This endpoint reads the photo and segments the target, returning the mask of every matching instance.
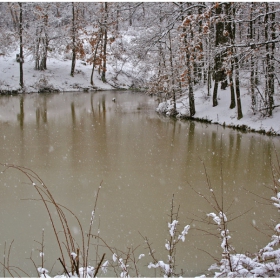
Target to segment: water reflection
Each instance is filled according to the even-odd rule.
[[[270,159],[273,155],[273,143],[279,151],[279,139],[249,133],[245,134],[218,126],[192,122],[179,122],[158,116],[154,111],[156,105],[154,100],[147,96],[124,92],[102,92],[98,93],[70,93],[51,95],[30,95],[10,97],[0,97],[0,118],[1,132],[0,141],[1,161],[22,165],[32,169],[44,180],[60,203],[66,206],[78,215],[82,223],[87,228],[97,186],[103,180],[98,207],[101,235],[111,245],[123,249],[143,243],[138,231],[151,239],[161,259],[166,260],[167,254],[164,248],[164,243],[167,236],[167,224],[171,198],[175,193],[175,203],[180,206],[180,220],[182,224],[191,223],[192,230],[188,236],[184,246],[178,249],[178,265],[187,269],[185,276],[194,276],[204,272],[207,267],[214,262],[208,255],[197,249],[202,249],[220,257],[220,248],[219,241],[204,235],[193,229],[206,226],[197,222],[198,217],[205,217],[205,213],[212,211],[211,207],[191,189],[207,194],[206,176],[202,161],[211,180],[212,188],[219,194],[221,187],[221,171],[223,176],[224,202],[227,207],[234,200],[234,205],[230,210],[229,216],[240,215],[249,209],[254,208],[249,214],[233,222],[231,228],[235,247],[239,250],[254,250],[268,241],[267,237],[255,231],[251,226],[253,218],[259,226],[265,223],[269,214],[275,211],[255,203],[255,197],[245,192],[245,188],[261,196],[269,198],[271,193],[264,185],[271,186],[271,176]],[[3,253],[4,241],[17,240],[14,246],[16,253],[12,258],[31,274],[35,276],[32,264],[22,262],[37,245],[32,240],[40,240],[41,229],[45,228],[47,256],[56,256],[45,265],[51,267],[58,254],[53,245],[52,231],[44,209],[40,203],[35,201],[21,201],[22,198],[35,198],[34,192],[22,177],[15,173],[4,173],[0,178],[0,186],[2,193],[0,200],[0,219],[3,226],[0,230],[0,249]],[[53,272],[61,271],[58,263]],[[25,229],[23,237],[19,229]],[[143,268],[148,260],[142,262]]]
[[[20,113],[18,115],[18,119],[20,124],[20,128],[23,129],[24,119],[24,97],[22,96],[20,96]]]

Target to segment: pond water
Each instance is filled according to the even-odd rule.
[[[182,267],[185,278],[207,273],[207,268],[216,261],[212,257],[221,258],[220,240],[209,233],[217,234],[217,228],[210,224],[206,214],[214,211],[210,204],[197,193],[210,197],[208,175],[211,186],[220,203],[223,199],[224,208],[232,221],[229,225],[233,244],[237,252],[254,252],[269,242],[269,235],[277,217],[277,212],[268,200],[272,195],[271,157],[275,161],[275,150],[280,150],[280,137],[271,137],[250,133],[244,133],[219,126],[187,121],[175,121],[155,114],[157,101],[146,95],[130,92],[105,91],[92,93],[65,93],[44,95],[34,94],[19,96],[0,96],[0,161],[30,168],[40,176],[58,202],[76,213],[87,233],[99,183],[103,181],[98,198],[96,216],[94,221],[93,234],[99,227],[101,237],[111,246],[123,251],[139,246],[134,255],[146,254],[138,263],[141,276],[155,276],[154,270],[145,268],[151,260],[142,236],[148,237],[158,259],[167,261],[166,241],[169,237],[167,224],[170,220],[170,212],[173,193],[176,212],[179,205],[179,231],[188,224],[192,227],[184,242],[178,245],[176,257],[179,272]],[[44,229],[45,268],[52,270],[51,275],[64,272],[58,260],[60,256],[47,212],[33,186],[19,171],[8,169],[0,177],[0,252],[7,255],[0,262],[7,261],[9,255],[10,266],[19,267],[31,276],[38,276],[30,257],[41,267],[39,255],[42,229]],[[81,234],[76,223],[70,219],[70,227],[78,243]],[[95,250],[91,249],[91,265],[95,265]],[[112,260],[112,254],[106,252],[105,259]],[[51,215],[57,215],[54,208]],[[20,275],[25,275],[16,268]],[[9,253],[8,249],[14,239]],[[5,276],[1,268],[1,276]]]

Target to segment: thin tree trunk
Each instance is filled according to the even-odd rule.
[[[216,54],[214,60],[214,80],[213,101],[213,107],[217,106],[218,105],[218,101],[217,97],[218,93],[218,84],[220,80],[221,82],[221,59],[220,54]],[[224,27],[222,22],[218,20],[215,26],[216,27],[215,38],[215,47],[217,48],[222,41],[221,37],[223,36],[223,29]],[[221,14],[222,10],[221,4],[220,4],[216,7],[215,12],[217,17],[218,16]]]
[[[187,76],[188,91],[189,99],[189,107],[190,115],[191,117],[195,115],[196,111],[195,110],[195,104],[193,88],[194,72],[193,67],[194,69],[194,65],[190,60],[190,49],[187,43],[187,37],[188,35],[191,36],[191,41],[193,38],[193,32],[189,32],[187,33],[185,28],[184,27],[183,31],[185,34],[184,39],[184,43],[186,50],[186,57],[185,55],[186,63],[186,68],[188,69]],[[182,15],[182,20],[183,22],[184,18]],[[187,14],[190,15],[190,12]],[[187,5],[191,5],[190,3]],[[183,10],[182,13],[183,15]]]
[[[255,64],[254,59],[255,61],[255,57],[252,53],[251,57],[250,66],[250,82],[251,100],[251,107],[253,111],[254,115],[255,113],[256,109],[256,105],[255,86],[255,72],[254,67],[255,69]],[[251,5],[252,5],[250,13],[250,19],[249,34],[250,34],[249,38],[252,42],[254,38],[254,33],[253,22],[252,17],[253,19],[253,15],[252,13],[254,9],[253,10],[254,4],[252,1]]]
[[[211,75],[212,77],[211,73],[211,69],[209,64],[207,74],[207,96],[210,96],[211,95],[211,91],[210,90],[212,87],[212,82],[211,82],[212,80]]]
[[[233,65],[231,68],[231,72],[229,78],[230,82],[230,86],[231,98],[230,109],[232,109],[236,107],[235,95],[234,84],[232,76],[233,72]]]
[[[39,65],[40,61],[39,63],[40,59],[39,56],[40,40],[40,35],[38,27],[36,29],[36,37],[35,52],[35,70],[39,70]]]
[[[132,7],[131,7],[130,3],[128,4],[129,8],[129,26],[132,26],[132,10],[131,12]]]
[[[191,117],[195,115],[196,111],[195,110],[195,104],[193,88],[193,83],[194,77],[193,70],[194,66],[193,63],[190,62],[190,53],[189,49],[187,49],[186,56],[186,61],[188,72],[187,76],[188,84],[188,88],[189,94],[188,92],[189,98],[189,105],[190,115]]]
[[[106,81],[106,62],[107,42],[107,26],[108,10],[107,2],[104,3],[105,7],[105,11],[104,26],[105,24],[104,31],[104,36],[103,53],[103,58],[102,73],[101,78],[104,84]]]
[[[224,70],[222,66],[223,61],[222,61],[225,54],[224,53],[220,53],[215,56],[214,63],[214,76],[215,84],[213,94],[213,107],[217,106],[218,104],[217,93],[218,95],[218,83],[221,82],[221,89],[225,89],[227,85],[227,77]],[[215,38],[215,46],[217,49],[220,45],[228,42],[228,36],[225,36],[224,33],[225,30],[228,31],[228,24],[225,25],[222,20],[218,20],[215,26],[216,27]],[[221,3],[215,8],[216,16],[220,16],[222,13],[222,3]],[[228,15],[229,8],[228,10],[229,3],[224,3],[226,12]]]
[[[235,80],[236,92],[237,108],[237,118],[238,120],[242,118],[243,116],[241,102],[240,90],[239,79],[239,68],[238,59],[236,56],[235,61]]]
[[[116,26],[115,24],[116,28],[116,31],[119,31],[119,22],[120,14],[119,5],[117,2],[116,7],[117,10],[116,15]]]
[[[142,10],[143,16],[143,20],[145,20],[146,11],[145,10],[145,2],[142,2]]]
[[[207,73],[207,96],[210,96],[211,94],[210,90],[212,87],[212,72],[210,53],[210,43],[211,45],[210,41],[209,36],[206,41],[207,49],[207,71],[206,69]]]
[[[17,15],[17,13],[13,11],[13,9],[11,3],[8,3],[9,8],[12,18],[14,29],[16,32],[18,29],[19,23]]]
[[[274,85],[274,74],[275,70],[274,63],[275,43],[272,43],[271,46],[269,70],[269,84],[268,82],[269,88],[269,116],[272,116],[272,114],[274,103],[274,94],[275,90]],[[273,12],[271,15],[271,39],[274,40],[276,39],[275,28],[275,16],[274,7],[272,4],[271,7]]]
[[[189,80],[188,84],[189,82],[188,88],[189,86],[189,101],[190,115],[191,117],[195,115],[196,112],[195,107],[194,93],[193,90],[192,77],[191,79],[192,75],[190,72],[189,76]]]
[[[93,60],[93,64],[92,69],[90,81],[91,85],[94,85],[93,78],[94,71],[96,58],[99,44],[101,40],[102,34],[101,29],[100,31],[99,38],[97,43],[95,49]]]
[[[104,48],[103,46],[104,44],[103,31],[101,26],[101,34],[100,47],[99,52],[100,50],[100,54],[102,57],[102,53]],[[98,74],[101,75],[101,65],[102,61],[101,61],[98,66]]]
[[[75,9],[74,2],[72,2],[72,57],[71,72],[70,74],[73,78],[74,76],[75,67],[76,59],[76,34],[75,17]]]
[[[266,83],[265,90],[265,107],[268,109],[269,109],[269,105],[270,87],[270,69],[271,71],[270,62],[271,64],[270,55],[269,44],[266,44],[266,56],[265,63],[266,61],[265,72],[265,85]],[[264,31],[265,41],[267,42],[269,38],[268,37],[268,19],[269,5],[266,1],[265,5],[266,7],[266,14],[264,18],[264,22],[265,26]],[[267,111],[268,115],[270,113]]]
[[[170,59],[171,75],[171,86],[172,96],[173,106],[173,110],[172,115],[176,115],[177,111],[176,110],[176,101],[175,84],[175,79],[174,74],[173,59],[172,48],[171,39],[170,30],[169,32],[169,46],[170,56],[169,61]]]
[[[236,48],[231,48],[232,54],[233,52],[234,59],[231,60],[232,64],[234,64],[235,74],[235,89],[237,108],[237,118],[238,120],[242,118],[243,116],[241,103],[240,86],[239,66],[239,62],[237,54]],[[231,31],[231,37],[233,45],[235,43],[236,33],[236,26],[234,22],[235,18],[235,11],[236,13],[235,7],[232,7],[232,17],[233,23]]]
[[[218,104],[217,96],[218,90],[218,83],[219,83],[216,77],[214,80],[213,98],[213,107],[217,106]]]
[[[44,32],[45,36],[43,42],[43,56],[41,60],[40,70],[46,70],[47,68],[47,54],[48,50],[49,40],[47,32],[48,19],[48,15],[46,13],[44,16]]]
[[[231,109],[235,108],[236,106],[235,94],[233,77],[232,77],[234,69],[233,64],[234,66],[234,59],[231,59],[231,68],[229,76],[230,84],[231,99],[230,108]],[[228,23],[228,29],[232,45],[235,41],[235,38],[236,26],[233,20],[229,20],[232,21]],[[235,10],[234,3],[232,3],[231,6],[231,19],[234,19],[235,15]],[[234,53],[234,49],[232,48],[231,47],[231,52]]]
[[[159,52],[159,65],[158,78],[161,79],[161,75],[166,71],[166,65],[165,56],[163,52],[163,49],[162,44],[163,43],[159,42],[159,48],[158,46]],[[162,20],[163,22],[162,15],[162,11],[161,2],[159,5],[159,18],[160,24],[159,29],[160,27],[160,33],[162,33]]]
[[[20,86],[23,90],[24,85],[23,76],[23,61],[24,63],[23,54],[23,17],[22,4],[23,3],[19,2],[20,12],[19,28],[20,46],[20,58],[19,62],[20,68]]]

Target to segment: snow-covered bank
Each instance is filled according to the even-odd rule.
[[[23,65],[24,89],[25,93],[51,91],[57,92],[86,90],[109,90],[117,88],[129,89],[129,88],[133,87],[133,79],[127,76],[124,71],[116,72],[117,69],[110,64],[107,65],[106,78],[107,82],[103,83],[97,70],[94,71],[93,81],[94,85],[90,85],[90,78],[92,70],[92,65],[77,59],[74,78],[70,76],[71,60],[64,57],[50,57],[47,61],[47,70],[39,71],[34,69],[34,61],[31,60],[31,57],[26,57]],[[16,56],[17,50],[4,56],[0,56],[0,92],[5,93],[20,92],[19,79],[20,74],[19,69],[19,63],[16,62]]]
[[[195,105],[196,113],[193,117],[193,119],[203,120],[230,127],[234,127],[249,131],[256,131],[266,133],[272,135],[280,135],[280,107],[276,107],[274,108],[272,117],[263,117],[260,111],[254,114],[251,108],[251,98],[245,87],[241,88],[241,97],[243,118],[237,120],[237,108],[229,109],[230,103],[230,90],[229,86],[226,90],[219,90],[218,99],[218,106],[214,107],[212,105],[212,96],[207,96],[207,89],[203,87],[196,90],[194,94],[195,98]],[[176,100],[176,108],[178,112],[177,118],[189,118],[189,99],[186,95]],[[160,103],[157,109],[157,112],[167,115],[169,115],[173,105],[169,99],[165,102]],[[274,96],[276,106],[280,104],[280,97],[279,94]]]

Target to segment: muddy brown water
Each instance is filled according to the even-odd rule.
[[[70,209],[76,214],[87,232],[97,190],[101,180],[102,185],[99,195],[93,233],[100,229],[100,235],[108,245],[124,251],[139,246],[134,255],[146,254],[138,263],[141,276],[160,276],[145,267],[151,260],[141,235],[148,237],[159,260],[167,261],[167,252],[164,245],[169,236],[167,227],[173,194],[175,209],[179,206],[179,230],[189,223],[191,228],[184,243],[179,244],[176,255],[178,270],[184,269],[184,276],[194,276],[206,273],[209,266],[215,262],[210,255],[217,258],[221,256],[220,240],[207,233],[217,233],[216,227],[210,225],[206,213],[213,212],[212,206],[197,193],[210,197],[207,177],[220,202],[223,196],[224,207],[230,219],[240,216],[229,224],[232,244],[238,252],[254,252],[269,242],[269,237],[259,231],[270,234],[269,227],[274,225],[277,218],[277,212],[268,200],[272,195],[271,157],[275,163],[274,149],[280,151],[280,137],[270,137],[252,133],[244,133],[219,126],[195,122],[170,120],[156,114],[157,100],[139,93],[105,91],[92,93],[65,93],[44,95],[0,96],[0,162],[24,166],[36,172],[44,182],[58,202]],[[19,267],[31,276],[38,276],[30,259],[31,255],[37,265],[41,266],[39,255],[42,229],[44,229],[45,267],[50,270],[54,264],[51,276],[64,271],[57,260],[60,256],[47,213],[34,188],[24,176],[15,170],[6,170],[0,177],[0,245],[1,257],[5,250],[7,263],[9,245],[13,241],[9,257],[11,265]],[[69,219],[74,238],[79,242],[81,234],[74,220]],[[91,249],[90,265],[95,265],[95,250]],[[107,251],[105,259],[113,260]],[[54,208],[51,215],[56,215]],[[5,273],[0,268],[2,277]]]

